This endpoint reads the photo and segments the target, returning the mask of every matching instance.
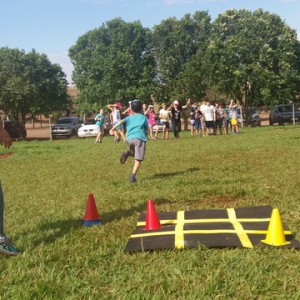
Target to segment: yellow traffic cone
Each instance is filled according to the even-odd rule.
[[[286,241],[284,233],[280,215],[279,210],[278,208],[274,208],[272,211],[271,219],[268,228],[267,234],[265,239],[260,242],[262,242],[269,245],[276,246],[281,246],[286,245],[291,243]]]

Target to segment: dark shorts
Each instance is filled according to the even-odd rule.
[[[206,127],[206,128],[210,128],[210,129],[214,128],[214,121],[205,121]]]
[[[99,132],[102,134],[104,134],[104,125],[99,126],[97,125],[99,129]]]
[[[169,122],[163,121],[161,121],[161,125],[166,126],[166,128],[169,128]]]
[[[129,150],[131,154],[135,159],[136,160],[143,161],[144,159],[145,152],[146,148],[146,142],[139,139],[130,139],[132,140],[128,140],[127,143],[129,147]]]

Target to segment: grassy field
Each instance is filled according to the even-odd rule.
[[[6,232],[24,252],[18,257],[0,257],[0,299],[300,299],[300,253],[296,250],[256,247],[250,250],[242,249],[208,249],[202,246],[196,249],[172,250],[133,254],[125,253],[124,249],[140,213],[145,212],[147,199],[154,199],[156,210],[162,212],[183,210],[271,205],[280,209],[282,220],[299,239],[300,224],[299,164],[300,152],[300,126],[273,127],[243,129],[239,135],[191,138],[188,132],[182,133],[179,140],[149,141],[145,160],[134,184],[128,182],[132,166],[131,158],[124,166],[119,163],[119,155],[126,146],[121,143],[114,143],[112,137],[106,137],[102,144],[93,145],[94,139],[16,142],[11,149],[1,149],[0,154],[12,152],[11,156],[0,159],[1,177],[6,202],[5,219]],[[102,221],[102,226],[82,227],[82,221],[89,192],[93,193]]]

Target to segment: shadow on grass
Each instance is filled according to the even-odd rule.
[[[82,219],[71,219],[69,220],[58,220],[54,222],[44,223],[39,226],[38,229],[42,234],[43,237],[38,239],[33,242],[33,246],[36,247],[43,243],[52,243],[68,234],[72,230],[83,228]],[[104,225],[121,219],[130,217],[137,213],[141,213],[146,211],[146,203],[141,204],[126,210],[122,209],[116,210],[108,213],[100,214],[101,222]],[[162,198],[158,198],[160,199],[155,199],[155,205],[156,207],[163,204],[171,202],[169,200]]]
[[[160,173],[156,173],[150,177],[148,178],[152,179],[163,178],[174,176],[177,175],[181,175],[187,173],[195,172],[200,171],[200,169],[195,167],[191,168],[189,168],[186,170],[174,172]]]
[[[42,238],[35,240],[33,244],[34,246],[35,247],[43,243],[50,243],[54,242],[58,239],[66,235],[73,229],[79,228],[82,227],[82,221],[79,219],[71,219],[69,220],[58,220],[54,222],[51,222],[42,224],[38,227],[38,231],[42,232]]]
[[[105,224],[121,219],[125,217],[130,217],[136,213],[139,213],[146,212],[146,203],[144,203],[137,206],[135,206],[127,210],[119,210],[113,211],[109,213],[105,214],[102,215],[102,222]],[[164,198],[156,198],[155,201],[155,205],[156,207],[163,204],[169,203],[170,201]]]

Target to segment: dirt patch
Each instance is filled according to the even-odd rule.
[[[238,199],[237,197],[233,197],[222,195],[215,195],[209,194],[204,200],[204,202],[208,203],[211,205],[218,207],[223,207],[228,205],[229,204],[234,207],[235,207],[238,201]]]
[[[0,159],[3,159],[11,156],[15,153],[11,152],[7,152],[9,153],[1,154],[0,155]]]

